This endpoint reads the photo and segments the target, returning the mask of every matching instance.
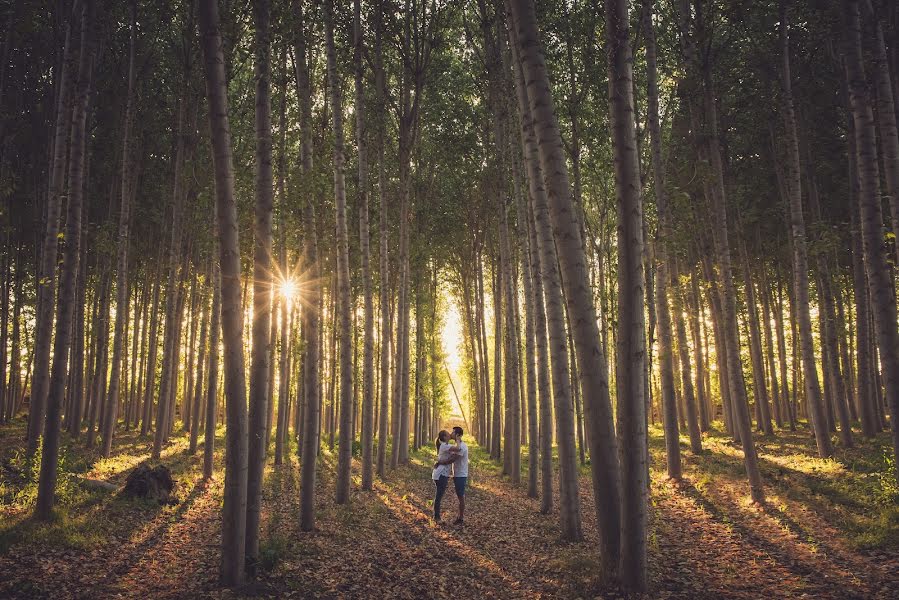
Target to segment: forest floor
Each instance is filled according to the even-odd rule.
[[[29,519],[37,486],[22,472],[24,417],[0,429],[0,598],[231,598],[239,596],[317,598],[435,598],[453,595],[468,598],[618,598],[619,591],[598,585],[595,516],[587,466],[582,469],[581,488],[585,541],[563,544],[558,536],[558,512],[540,515],[539,501],[526,496],[526,459],[522,486],[513,486],[481,449],[473,446],[465,527],[434,526],[431,519],[433,448],[413,452],[411,461],[375,483],[374,492],[358,492],[358,464],[354,464],[354,491],[349,505],[337,506],[333,500],[335,456],[324,446],[317,495],[317,531],[299,532],[299,473],[296,458],[277,468],[269,466],[264,493],[260,577],[239,593],[217,589],[222,473],[221,452],[217,452],[216,475],[208,484],[201,481],[202,455],[188,456],[186,436],[174,436],[162,457],[178,481],[176,506],[162,506],[122,498],[114,492],[84,489],[78,482],[82,476],[122,484],[129,470],[149,458],[152,442],[132,432],[119,434],[109,460],[68,441],[63,445],[58,517],[51,525]],[[649,539],[652,598],[899,598],[899,500],[890,470],[887,434],[838,451],[834,460],[817,459],[807,430],[758,438],[760,461],[769,501],[764,508],[750,503],[738,447],[718,431],[705,434],[703,454],[694,457],[683,443],[684,480],[676,485],[665,479],[662,432],[651,429],[652,512]],[[457,504],[451,485],[445,500],[444,521],[454,518]]]

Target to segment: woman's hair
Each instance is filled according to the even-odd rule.
[[[438,452],[439,452],[441,442],[445,441],[449,434],[447,430],[442,430],[438,433],[438,437],[435,441],[435,446]]]

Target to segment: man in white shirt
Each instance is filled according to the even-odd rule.
[[[443,465],[452,465],[454,485],[459,504],[459,515],[453,524],[458,525],[463,525],[464,512],[465,506],[465,492],[467,485],[469,462],[469,453],[468,448],[462,439],[464,433],[461,427],[455,426],[449,439],[455,440],[456,445],[445,459],[439,459],[435,464],[435,471]]]

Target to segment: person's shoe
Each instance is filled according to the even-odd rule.
[[[458,518],[452,523],[455,525],[459,526],[463,526],[464,524],[463,520],[462,518]]]

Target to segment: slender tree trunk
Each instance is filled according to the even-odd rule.
[[[886,403],[890,410],[894,457],[895,463],[899,464],[899,367],[899,327],[897,323],[896,298],[892,288],[890,269],[883,246],[883,219],[878,185],[879,179],[873,111],[866,84],[860,34],[858,2],[854,0],[845,0],[847,38],[846,64],[858,160],[859,190],[858,197],[863,248],[870,300],[879,355]]]
[[[618,207],[618,250],[619,256],[618,279],[619,336],[617,350],[617,430],[620,437],[619,456],[621,469],[620,530],[626,534],[621,536],[619,574],[622,584],[629,590],[642,593],[648,587],[647,550],[648,453],[647,446],[645,388],[646,378],[646,343],[644,327],[645,284],[643,262],[643,216],[638,149],[634,119],[633,66],[627,2],[623,0],[605,0],[606,49],[608,65],[610,114]],[[661,139],[657,137],[657,146],[653,149],[654,161],[661,157]],[[595,336],[594,345],[600,344],[594,316],[591,321]],[[662,177],[654,181],[660,189],[665,185]],[[592,298],[586,316],[594,315]],[[657,177],[662,171],[660,160],[659,168],[653,172]],[[689,384],[689,373],[685,373],[685,382]],[[591,461],[599,458],[591,452]],[[667,203],[663,201],[663,209],[667,212]],[[691,441],[694,432],[691,426]]]
[[[374,311],[372,295],[372,285],[369,232],[368,175],[364,105],[364,67],[363,62],[364,44],[361,15],[361,0],[354,0],[354,38],[356,141],[357,147],[361,260],[364,302],[364,328],[362,421],[361,443],[362,447],[362,490],[371,490],[373,482],[373,460],[374,390],[373,384],[374,374]]]
[[[492,459],[499,460],[501,456],[502,444],[502,420],[500,416],[502,409],[502,391],[501,387],[502,381],[503,334],[502,321],[504,309],[502,295],[501,272],[497,265],[498,260],[494,259],[493,264],[492,290],[493,294],[492,302],[493,306],[494,326],[494,382],[492,411],[490,455]]]
[[[95,426],[97,422],[100,404],[103,397],[107,376],[107,365],[109,322],[111,267],[105,265],[100,286],[99,308],[97,318],[97,332],[95,337],[94,364],[91,386],[91,400],[89,409],[88,426],[86,444],[87,448],[92,448],[95,442],[96,434]]]
[[[693,345],[693,358],[696,369],[695,387],[699,412],[699,423],[701,431],[709,431],[712,419],[709,408],[710,405],[705,383],[707,376],[706,355],[703,348],[703,339],[700,324],[702,314],[699,299],[698,273],[694,270],[691,274],[691,287],[688,310],[691,337]]]
[[[873,86],[876,91],[874,98],[880,146],[880,155],[883,165],[886,190],[889,202],[892,231],[895,235],[899,235],[899,132],[893,85],[886,50],[883,25],[885,15],[878,14],[874,11],[871,0],[862,0],[862,11],[871,21],[875,36],[870,45],[873,49]],[[893,246],[896,253],[897,264],[899,264],[899,243],[894,239]]]
[[[565,324],[565,307],[556,245],[550,221],[549,201],[558,201],[557,197],[548,198],[549,193],[558,194],[559,189],[549,189],[543,175],[547,168],[558,168],[543,156],[548,153],[539,146],[548,142],[540,138],[539,130],[556,125],[555,135],[559,136],[554,114],[542,114],[534,96],[540,96],[543,102],[550,96],[543,58],[536,46],[537,41],[536,20],[532,2],[511,2],[507,3],[510,42],[516,68],[519,107],[540,263],[540,276],[546,298],[546,312],[552,373],[553,396],[558,437],[560,480],[560,513],[562,538],[571,541],[580,540],[583,535],[578,491],[575,438]],[[527,89],[527,82],[532,86],[536,80],[540,88],[536,90]],[[561,158],[561,143],[556,137],[557,150]],[[617,556],[617,539],[613,551],[613,556]],[[613,527],[618,528],[617,516]],[[539,73],[539,79],[535,79],[534,73]],[[601,501],[597,495],[597,506]]]
[[[34,364],[29,409],[26,456],[30,459],[34,456],[43,430],[50,379],[50,353],[53,328],[53,312],[56,289],[56,271],[61,197],[65,192],[66,157],[72,116],[72,73],[77,52],[77,45],[73,50],[72,45],[78,43],[73,37],[81,9],[81,0],[76,1],[69,16],[57,89],[57,99],[53,147],[49,171],[49,190],[47,195],[45,232],[41,245],[37,287],[37,305],[33,357]]]
[[[197,449],[200,425],[200,415],[204,378],[204,370],[206,358],[207,331],[209,314],[208,309],[207,284],[201,292],[201,321],[197,365],[197,371],[191,404],[191,423],[189,445],[189,454],[194,455]],[[211,268],[207,273],[211,276]]]
[[[855,301],[855,310],[857,382],[856,396],[860,413],[863,437],[873,438],[880,429],[880,424],[876,412],[872,385],[874,368],[871,346],[870,309],[859,212],[859,194],[856,143],[854,122],[850,118],[849,123],[850,225],[851,243],[852,277]]]
[[[170,244],[168,254],[168,280],[166,292],[165,331],[163,342],[163,358],[156,418],[156,426],[152,456],[156,460],[160,459],[162,446],[168,428],[169,416],[169,399],[173,385],[173,365],[177,342],[176,332],[177,326],[177,312],[179,301],[178,266],[182,243],[181,218],[183,193],[181,171],[183,166],[185,150],[185,124],[187,99],[183,96],[179,103],[174,170],[173,201]]]
[[[133,101],[136,22],[136,4],[133,4],[129,58],[127,98],[123,129],[121,179],[121,198],[119,220],[116,289],[116,315],[124,315],[127,309],[129,291],[128,268],[128,251],[130,243],[130,191],[129,186],[130,134]],[[101,453],[102,457],[108,457],[111,451],[112,441],[117,420],[123,347],[127,340],[127,320],[120,317],[115,322],[111,371]]]
[[[305,206],[305,229],[304,233],[306,259],[309,269],[308,309],[303,311],[303,328],[305,339],[305,356],[303,361],[304,411],[300,424],[303,429],[301,437],[302,459],[300,481],[300,528],[304,531],[312,531],[315,527],[315,496],[317,459],[320,439],[321,401],[319,370],[321,347],[320,325],[323,302],[319,280],[320,272],[314,205],[310,197]],[[302,170],[305,180],[311,176],[313,167],[311,93],[307,58],[306,33],[302,12],[303,2],[297,4],[297,50],[295,58],[298,77],[298,95],[301,105],[301,148]]]
[[[808,406],[820,457],[830,457],[834,452],[826,424],[825,415],[821,402],[821,390],[818,378],[812,335],[812,327],[809,310],[809,289],[805,226],[800,185],[800,164],[797,127],[793,105],[786,6],[781,0],[781,37],[785,122],[787,150],[787,190],[789,194],[791,224],[794,290],[796,301],[803,369]]]
[[[199,25],[207,92],[209,120],[215,181],[222,296],[222,328],[225,351],[224,355],[227,427],[225,461],[225,484],[222,517],[222,549],[220,577],[223,584],[233,588],[243,583],[245,574],[245,546],[247,507],[247,433],[246,386],[242,343],[243,319],[240,298],[240,269],[236,203],[234,193],[234,175],[228,114],[227,89],[217,0],[200,0]]]
[[[334,29],[333,0],[326,0],[324,4],[324,16],[326,31],[328,86],[332,109],[333,127],[334,175],[337,242],[337,289],[333,291],[337,296],[337,313],[335,317],[335,326],[338,330],[340,348],[339,369],[340,392],[339,415],[339,443],[336,494],[336,503],[341,504],[348,502],[350,487],[350,471],[352,456],[352,336],[347,219],[346,212],[345,171],[342,95],[337,68]]]
[[[752,367],[755,400],[759,410],[760,429],[767,435],[773,435],[773,430],[770,412],[771,412],[763,359],[761,334],[755,297],[755,289],[751,274],[748,255],[744,244],[741,248],[746,299],[747,317],[750,335],[750,355]]]
[[[152,410],[153,396],[155,387],[158,343],[158,327],[161,269],[154,284],[151,314],[150,331],[146,371],[145,386],[143,392],[143,411],[141,421],[141,436],[147,436],[152,420]]]
[[[46,521],[51,518],[54,504],[59,452],[62,402],[64,398],[75,300],[76,277],[79,269],[81,222],[81,216],[84,193],[84,170],[86,150],[86,126],[91,83],[92,53],[93,48],[92,1],[77,3],[75,8],[80,9],[81,51],[79,60],[77,89],[73,104],[72,133],[70,142],[68,182],[69,188],[65,236],[66,243],[59,292],[53,360],[42,446],[41,462],[35,513],[35,519]]]
[[[389,281],[389,272],[387,194],[385,176],[384,147],[386,140],[384,117],[385,99],[385,77],[382,52],[383,2],[378,2],[376,9],[374,60],[374,69],[378,117],[377,132],[379,216],[379,300],[381,332],[380,339],[379,414],[377,459],[376,472],[383,478],[386,470],[389,415],[390,371],[390,349],[392,337],[391,304]]]
[[[643,0],[643,24],[646,37],[647,69],[647,98],[653,178],[653,185],[659,218],[658,240],[654,248],[656,257],[655,274],[655,302],[659,341],[659,370],[664,433],[665,437],[667,473],[670,479],[679,480],[682,475],[675,387],[672,325],[668,301],[669,271],[668,246],[671,235],[670,226],[671,219],[668,194],[666,187],[659,117],[655,37],[652,21],[653,0]],[[631,435],[639,434],[638,429],[632,429]],[[630,185],[640,185],[621,178]],[[628,413],[625,418],[629,420],[634,417]],[[619,183],[621,191],[628,189]],[[624,295],[624,290],[620,288],[619,293]],[[619,394],[628,392],[619,389]],[[628,468],[636,468],[636,464]]]
[[[212,271],[211,276],[213,288],[209,348],[208,381],[206,391],[206,396],[204,444],[204,458],[203,477],[206,481],[211,478],[213,473],[215,434],[217,423],[219,353],[221,318],[221,275],[218,260],[214,257],[212,261]]]
[[[269,390],[271,375],[270,357],[272,308],[272,233],[273,187],[271,113],[271,8],[269,0],[260,0],[253,3],[255,31],[255,119],[256,159],[254,239],[252,351],[250,373],[250,397],[248,417],[248,451],[246,537],[246,561],[247,575],[252,578],[256,577],[259,557],[259,529],[265,456]]]

